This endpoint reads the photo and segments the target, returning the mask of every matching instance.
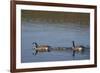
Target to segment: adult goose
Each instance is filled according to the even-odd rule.
[[[39,52],[50,52],[50,46],[46,45],[39,45],[35,42],[32,43],[33,54],[35,55]]]
[[[75,52],[83,52],[84,48],[83,46],[75,46],[75,42],[73,41],[72,40],[73,46],[72,48],[73,52],[73,56],[75,56]]]

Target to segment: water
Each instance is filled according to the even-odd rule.
[[[21,62],[40,62],[55,61],[59,61],[76,60],[85,60],[90,58],[90,48],[89,50],[90,42],[90,28],[89,23],[90,25],[89,18],[90,20],[89,15],[88,13],[74,13],[68,12],[70,13],[59,12],[55,12],[37,11],[32,11],[22,10],[21,21],[21,42],[22,40],[21,47]],[[40,45],[48,45],[54,47],[72,47],[72,43],[73,39],[75,41],[75,45],[82,45],[86,47],[84,53],[82,54],[77,52],[75,57],[72,56],[72,50],[60,51],[42,52],[38,53],[37,55],[33,55],[32,52],[32,42],[36,42]]]

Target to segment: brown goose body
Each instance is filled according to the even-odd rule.
[[[83,48],[79,46],[75,47],[71,49],[78,52],[82,52]]]
[[[49,47],[48,45],[40,45],[36,48],[34,48],[40,52],[43,52],[48,51]]]

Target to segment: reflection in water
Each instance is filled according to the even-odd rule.
[[[38,11],[32,11],[22,10],[21,21],[22,21],[21,24],[22,35],[21,38],[22,44],[21,42],[22,47],[21,58],[21,62],[37,62],[54,61],[58,61],[75,60],[80,60],[89,59],[90,55],[89,53],[90,39],[90,17],[89,13],[80,13],[62,12],[56,12]],[[73,39],[75,41],[75,45],[78,46],[78,45],[82,45],[86,47],[84,54],[80,54],[76,53],[76,55],[73,59],[72,55],[72,51],[70,50],[60,51],[56,51],[41,53],[37,54],[36,56],[32,54],[32,42],[36,42],[41,45],[48,45],[54,47],[72,47],[72,43]]]

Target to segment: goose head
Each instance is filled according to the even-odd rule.
[[[31,44],[37,48],[38,46],[39,45],[35,42],[34,42]]]

